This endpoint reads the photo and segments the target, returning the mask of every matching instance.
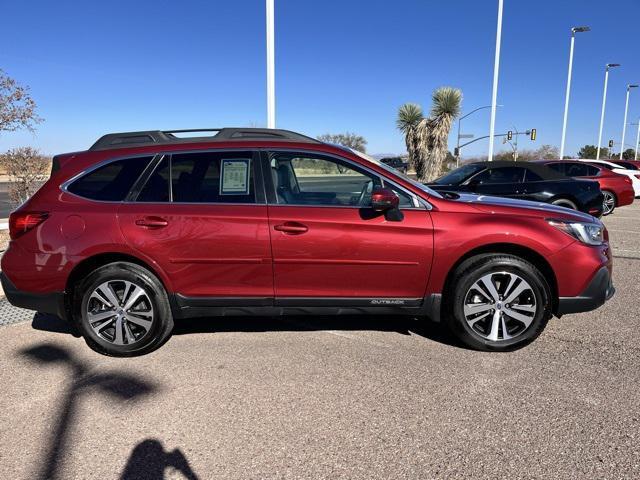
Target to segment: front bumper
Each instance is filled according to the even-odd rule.
[[[571,297],[560,297],[556,313],[558,317],[567,314],[591,311],[601,306],[614,295],[615,291],[609,270],[606,266],[600,268],[591,281],[579,296]]]
[[[64,319],[65,317],[64,298],[64,294],[59,292],[47,293],[33,293],[21,291],[14,285],[4,272],[0,272],[0,280],[7,299],[14,306],[31,310],[34,310],[38,312],[52,314]]]

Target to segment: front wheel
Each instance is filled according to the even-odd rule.
[[[617,203],[615,194],[612,192],[607,190],[603,190],[602,193],[604,198],[603,201],[603,215],[608,215],[613,213]]]
[[[160,346],[170,335],[173,328],[173,320],[166,292],[162,284],[152,273],[136,264],[124,262],[116,262],[98,268],[83,280],[76,291],[75,319],[88,345],[97,352],[112,356],[125,357],[145,354]]]
[[[548,284],[538,269],[527,261],[512,255],[491,254],[477,256],[463,262],[455,272],[456,281],[449,294],[449,325],[454,334],[466,345],[474,349],[488,351],[507,351],[522,347],[537,338],[544,328],[551,315],[551,296]]]

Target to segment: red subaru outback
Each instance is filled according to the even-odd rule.
[[[464,344],[476,349],[501,351],[517,348],[537,338],[551,316],[597,309],[614,293],[611,279],[612,259],[606,229],[597,218],[571,210],[537,203],[480,196],[437,193],[393,169],[353,151],[283,130],[225,128],[185,139],[183,131],[155,131],[112,134],[102,137],[87,151],[55,156],[50,180],[10,217],[11,244],[2,259],[2,285],[11,304],[57,315],[75,323],[92,349],[114,356],[140,355],[160,346],[170,335],[175,321],[185,318],[237,314],[400,314],[445,321]]]

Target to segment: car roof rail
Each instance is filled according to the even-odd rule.
[[[113,133],[104,135],[95,142],[89,149],[91,151],[150,145],[194,143],[217,141],[235,141],[266,140],[285,141],[305,143],[323,143],[318,140],[295,132],[279,129],[255,128],[226,128],[185,129],[177,130],[157,130]],[[204,135],[192,135],[200,132]],[[183,137],[179,134],[190,134]]]

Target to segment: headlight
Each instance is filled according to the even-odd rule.
[[[585,244],[592,245],[601,245],[604,240],[604,227],[602,224],[592,223],[575,222],[553,219],[548,219],[547,222],[552,226],[564,232]]]

